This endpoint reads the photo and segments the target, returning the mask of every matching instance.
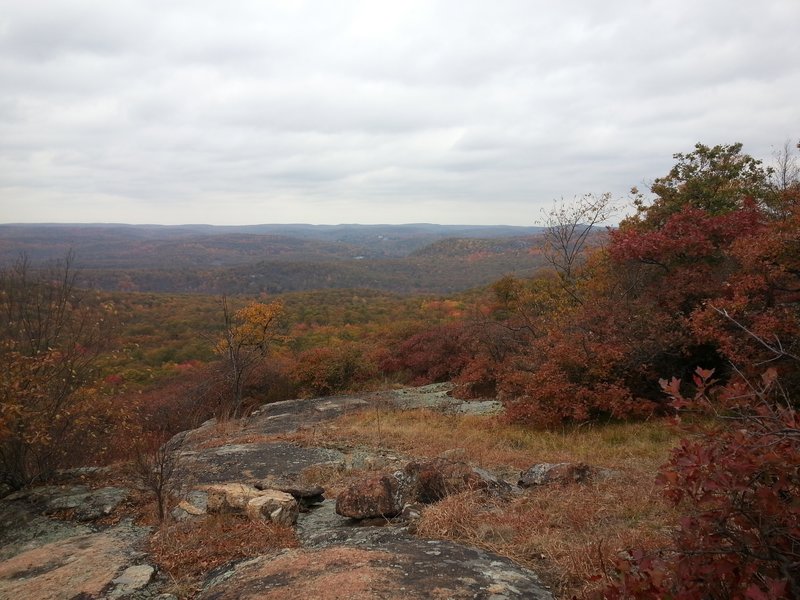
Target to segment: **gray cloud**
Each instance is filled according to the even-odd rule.
[[[250,222],[360,222],[527,223],[555,198],[609,190],[616,194],[668,171],[674,152],[689,150],[696,141],[712,144],[742,141],[753,156],[768,157],[772,146],[798,135],[800,74],[799,4],[793,0],[770,0],[757,6],[747,1],[480,2],[282,1],[39,1],[27,3],[0,0],[0,221]]]

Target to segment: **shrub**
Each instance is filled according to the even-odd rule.
[[[363,384],[375,375],[375,368],[365,355],[364,348],[354,343],[342,343],[337,345],[314,348],[301,353],[297,358],[291,373],[291,381],[299,387],[303,395],[314,396],[324,396],[346,391]]]
[[[685,513],[674,535],[672,548],[656,555],[634,550],[628,558],[617,562],[617,579],[598,596],[605,598],[724,598],[763,599],[795,598],[800,595],[800,419],[794,409],[786,405],[773,370],[767,371],[758,385],[743,383],[715,387],[709,371],[699,370],[694,380],[698,391],[688,400],[681,392],[678,379],[662,383],[679,408],[724,411],[725,425],[691,440],[684,440],[660,472],[659,480],[664,486],[666,497]]]
[[[381,369],[387,373],[403,373],[411,385],[421,385],[449,380],[458,375],[467,363],[470,356],[470,341],[463,325],[456,323],[437,326],[417,333],[409,337],[390,350],[381,363]]]

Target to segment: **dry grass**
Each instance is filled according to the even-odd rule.
[[[511,558],[537,572],[554,590],[559,597],[569,598],[592,589],[592,579],[603,573],[617,554],[633,546],[656,547],[666,545],[670,528],[676,516],[660,499],[652,483],[646,490],[635,480],[605,482],[587,485],[553,486],[528,491],[523,496],[507,501],[488,498],[480,492],[469,492],[449,497],[425,509],[416,531],[421,536],[453,540],[477,546]]]
[[[379,414],[371,410],[343,417],[329,424],[286,437],[302,443],[325,443],[355,446],[370,445],[422,457],[433,457],[458,447],[464,460],[487,467],[510,467],[524,469],[535,463],[578,461],[626,471],[644,470],[651,474],[665,460],[678,435],[665,420],[636,423],[592,424],[555,431],[534,430],[506,424],[494,417],[447,415],[428,410],[405,411],[389,410]]]
[[[511,558],[541,574],[559,597],[568,598],[590,590],[592,578],[596,578],[619,552],[634,546],[651,548],[665,545],[677,516],[663,500],[654,479],[658,467],[665,461],[679,434],[666,421],[590,425],[554,431],[537,431],[505,424],[497,418],[449,415],[428,411],[369,411],[346,416],[313,433],[315,444],[324,439],[330,444],[373,445],[421,457],[432,457],[459,447],[459,459],[495,470],[508,478],[515,478],[519,471],[539,462],[584,462],[616,471],[615,477],[585,485],[557,485],[528,490],[522,496],[504,502],[476,491],[455,495],[426,508],[416,530],[421,536],[449,539],[481,547]],[[309,433],[300,432],[294,440],[310,442]]]
[[[231,561],[264,555],[283,549],[297,547],[298,542],[293,529],[266,522],[251,521],[245,518],[231,515],[213,515],[202,519],[164,525],[150,538],[150,551],[158,565],[170,575],[177,589],[185,590],[194,586],[200,578],[213,569]]]

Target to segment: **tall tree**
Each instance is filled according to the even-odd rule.
[[[796,186],[800,180],[800,170],[795,149],[800,149],[800,141],[793,146],[787,139],[781,148],[773,154],[775,164],[772,175],[772,185],[779,191],[784,191],[789,190],[792,186]]]

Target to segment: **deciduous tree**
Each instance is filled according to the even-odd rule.
[[[609,220],[614,213],[614,202],[610,193],[605,193],[599,196],[587,194],[568,202],[562,200],[546,212],[544,223],[546,227],[544,235],[544,256],[557,273],[565,288],[576,300],[581,301],[576,295],[575,280],[579,266],[583,263],[591,236],[598,234],[596,227]]]
[[[46,478],[67,459],[71,449],[66,442],[80,435],[91,437],[98,433],[92,429],[102,417],[100,407],[92,408],[92,391],[85,388],[92,380],[98,355],[109,335],[111,307],[89,302],[76,287],[71,253],[61,264],[45,270],[34,271],[25,257],[0,273],[0,359],[3,373],[0,377],[0,478],[13,489]]]
[[[216,345],[215,350],[222,358],[225,364],[225,378],[228,384],[230,399],[227,415],[236,418],[240,417],[243,401],[243,392],[249,376],[257,365],[266,358],[277,336],[276,327],[284,308],[280,301],[269,303],[252,302],[243,308],[231,313],[226,297],[222,297],[222,304],[224,319],[224,327],[222,335]]]

